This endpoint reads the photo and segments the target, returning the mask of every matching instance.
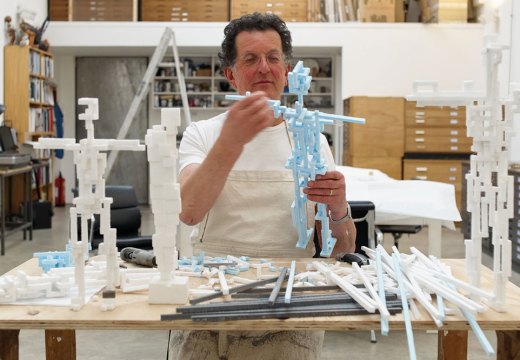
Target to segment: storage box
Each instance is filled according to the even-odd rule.
[[[69,0],[49,0],[49,5],[50,11],[49,16],[51,21],[68,21],[69,19]]]
[[[403,0],[363,0],[359,1],[357,19],[362,22],[404,22],[404,9]]]
[[[229,7],[228,0],[201,0],[197,1],[177,0],[147,0],[142,2],[141,7],[141,21],[196,21],[213,22],[215,21],[224,22],[229,20]]]
[[[245,0],[231,0],[231,20],[241,16],[255,12],[268,13],[273,13],[277,15],[287,22],[307,22],[309,17],[307,0],[275,0],[271,1],[263,0],[255,0],[251,1]]]
[[[421,10],[421,17],[423,22],[429,23],[433,22],[434,23],[451,22],[466,23],[468,18],[468,0],[420,0],[419,2]]]
[[[71,3],[72,11],[70,18],[74,21],[137,21],[137,0],[69,0],[69,6]]]

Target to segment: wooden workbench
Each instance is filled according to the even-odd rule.
[[[124,294],[117,292],[116,307],[114,311],[102,312],[99,307],[101,300],[91,302],[75,313],[66,307],[0,305],[0,341],[0,359],[7,360],[18,359],[18,334],[20,329],[46,329],[46,343],[47,359],[75,359],[75,330],[126,329],[147,330],[168,329],[247,330],[302,330],[306,329],[343,331],[352,330],[372,330],[380,327],[380,319],[378,315],[367,315],[324,317],[294,318],[283,320],[274,319],[262,320],[247,320],[205,323],[188,320],[170,321],[160,321],[161,314],[175,313],[175,305],[148,305],[147,300],[148,292]],[[499,313],[489,309],[484,313],[478,314],[477,320],[483,330],[496,330],[498,338],[497,359],[517,359],[520,353],[520,289],[510,282],[507,287],[507,312]],[[439,359],[465,359],[467,350],[467,335],[470,325],[460,316],[449,316],[439,332]],[[414,330],[428,330],[437,329],[434,323],[420,307],[421,313],[420,319],[414,319],[412,325]],[[452,266],[453,272],[457,277],[464,279],[464,260],[443,260]],[[389,323],[391,331],[404,330],[405,326],[402,314],[391,316]],[[491,290],[492,273],[489,269],[482,267],[482,288]],[[29,274],[38,272],[36,259],[32,259],[13,270],[22,269]]]

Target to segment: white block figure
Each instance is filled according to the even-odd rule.
[[[113,199],[105,197],[105,181],[104,174],[107,162],[106,150],[119,150],[142,151],[146,148],[139,144],[139,140],[128,140],[94,139],[94,121],[99,119],[98,99],[88,98],[82,98],[78,100],[78,104],[87,106],[85,113],[79,115],[79,119],[85,121],[85,127],[87,131],[87,138],[81,140],[77,143],[72,139],[40,138],[35,148],[44,149],[61,149],[73,151],[78,181],[78,196],[72,201],[75,206],[70,208],[70,217],[71,231],[69,240],[75,265],[75,281],[78,291],[72,298],[72,309],[79,310],[85,303],[85,262],[88,258],[89,246],[88,220],[95,214],[100,214],[100,232],[103,236],[105,242],[100,245],[99,251],[106,255],[107,267],[106,286],[103,292],[103,302],[101,306],[103,310],[110,310],[114,308],[115,289],[118,278],[118,270],[116,240],[116,230],[110,228],[110,205]],[[77,215],[80,215],[81,239],[77,237]]]
[[[152,238],[154,251],[160,275],[153,278],[149,288],[149,303],[154,304],[185,304],[188,299],[188,278],[174,275],[177,267],[176,234],[179,222],[179,215],[181,208],[180,187],[177,180],[177,156],[176,141],[177,129],[180,124],[180,109],[175,108],[161,110],[161,125],[156,125],[147,131],[145,142],[147,146],[150,175],[150,194],[152,211],[154,216],[155,233]]]
[[[417,101],[419,106],[430,105],[455,105],[466,106],[466,122],[468,135],[474,139],[472,149],[476,154],[471,156],[470,161],[471,166],[470,171],[466,176],[467,182],[467,209],[471,214],[471,239],[465,240],[467,270],[472,285],[479,287],[482,247],[482,238],[489,236],[489,227],[492,232],[492,242],[494,246],[494,287],[493,291],[495,296],[490,305],[498,311],[505,311],[505,287],[511,274],[511,242],[508,237],[509,219],[513,217],[513,177],[508,175],[508,154],[513,133],[513,115],[520,112],[520,85],[510,84],[511,98],[502,101],[499,96],[498,67],[502,59],[502,51],[508,47],[496,44],[496,34],[486,34],[484,38],[484,59],[487,73],[486,94],[478,94],[471,91],[471,82],[465,82],[463,91],[458,93],[438,93],[436,82],[414,82],[414,94],[406,99]],[[505,111],[501,111],[504,105]]]

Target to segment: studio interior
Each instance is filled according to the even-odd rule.
[[[520,38],[520,0],[2,0],[0,6],[4,27],[0,40],[0,262],[0,360],[86,359],[285,359],[520,359]]]

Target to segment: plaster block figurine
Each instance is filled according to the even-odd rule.
[[[179,215],[181,208],[180,187],[177,180],[177,158],[176,141],[177,129],[180,124],[180,109],[175,108],[161,110],[161,125],[157,125],[147,131],[145,138],[150,169],[150,183],[151,205],[154,216],[155,233],[152,238],[154,251],[159,272],[158,276],[153,277],[149,287],[149,302],[153,304],[185,304],[188,299],[188,277],[175,275],[177,263],[176,237],[179,221]]]
[[[511,274],[511,242],[508,237],[509,219],[513,217],[514,206],[513,201],[513,177],[508,175],[508,154],[510,150],[514,114],[520,113],[520,85],[510,83],[510,98],[502,101],[499,96],[498,68],[502,59],[502,52],[509,47],[497,44],[496,27],[492,24],[486,24],[483,53],[486,70],[486,93],[477,93],[473,91],[471,82],[465,82],[462,92],[442,93],[438,91],[436,82],[414,82],[414,94],[406,99],[417,101],[419,106],[430,105],[453,105],[466,106],[466,121],[468,136],[473,137],[472,150],[476,153],[470,157],[470,172],[466,175],[467,185],[467,209],[471,214],[471,239],[465,240],[466,252],[466,267],[472,285],[479,287],[482,249],[482,238],[489,237],[489,227],[492,232],[492,242],[494,246],[493,263],[494,278],[493,285],[494,298],[487,301],[496,311],[505,311],[505,299],[506,285]]]
[[[297,95],[298,99],[295,103],[293,108],[282,106],[279,100],[269,100],[270,105],[274,112],[275,117],[282,115],[288,126],[288,130],[293,133],[292,154],[288,160],[286,167],[292,170],[295,186],[294,190],[295,199],[292,205],[292,221],[298,232],[296,247],[305,249],[313,233],[313,228],[307,228],[307,211],[306,207],[307,197],[302,191],[307,185],[309,180],[315,180],[318,174],[323,175],[327,170],[327,165],[321,157],[320,146],[320,134],[326,124],[333,124],[335,120],[363,124],[364,119],[345,116],[328,114],[317,111],[309,111],[303,107],[303,95],[307,95],[312,79],[309,75],[310,69],[303,66],[303,62],[299,61],[294,68],[288,75],[289,93]],[[318,208],[315,219],[321,221],[322,250],[320,256],[329,257],[337,240],[331,236],[326,205],[318,203]],[[239,100],[245,97],[240,95],[226,95],[226,99]]]
[[[110,310],[114,308],[115,288],[119,279],[118,274],[116,239],[116,230],[110,228],[110,205],[113,199],[105,197],[105,181],[104,174],[106,167],[106,152],[110,150],[119,150],[142,151],[146,148],[139,144],[139,140],[126,140],[94,139],[94,121],[99,119],[98,99],[82,98],[78,100],[78,104],[87,106],[85,112],[79,115],[79,119],[85,121],[85,127],[87,131],[87,138],[81,140],[77,143],[72,139],[40,138],[35,148],[42,149],[61,149],[73,151],[78,179],[78,197],[73,200],[74,205],[70,210],[70,245],[75,266],[75,283],[77,287],[77,294],[72,297],[72,306],[74,310],[78,310],[85,304],[85,262],[88,258],[89,248],[89,237],[88,220],[95,214],[100,214],[100,232],[104,238],[104,242],[100,247],[99,251],[106,256],[106,284],[103,294],[102,310]],[[78,240],[77,217],[80,216],[81,239]]]

